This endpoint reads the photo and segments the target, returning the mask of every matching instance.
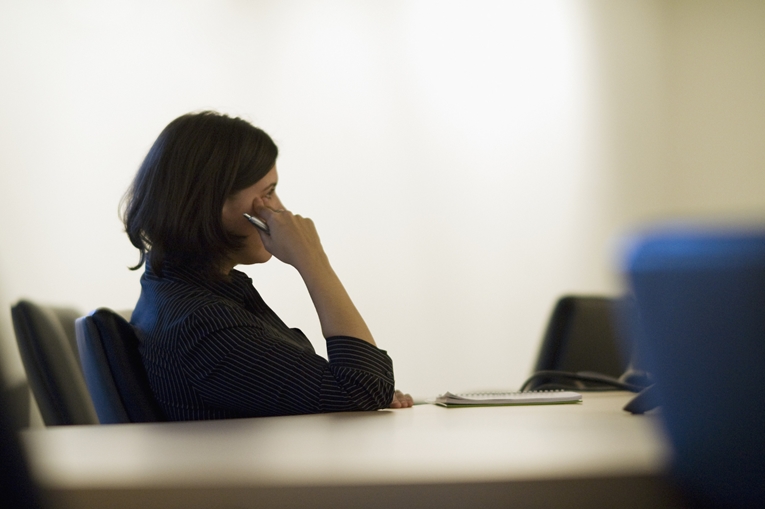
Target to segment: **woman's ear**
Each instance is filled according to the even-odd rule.
[[[222,217],[224,224],[229,228],[233,228],[241,222],[243,218],[242,213],[250,211],[246,209],[247,203],[242,201],[243,195],[235,194],[226,198],[223,204],[222,211]]]
[[[224,218],[232,216],[235,212],[235,201],[229,197],[224,200],[222,211],[222,215]]]

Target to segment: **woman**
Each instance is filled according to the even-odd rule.
[[[167,126],[151,148],[125,198],[124,224],[129,237],[141,256],[136,269],[145,263],[141,295],[131,318],[141,337],[141,354],[153,391],[170,420],[191,420],[410,407],[413,399],[395,390],[392,363],[386,352],[377,348],[372,335],[330,265],[312,221],[287,211],[276,194],[278,179],[276,165],[277,147],[266,133],[243,120],[211,112],[182,115]],[[295,267],[303,279],[316,309],[327,344],[329,361],[317,355],[301,330],[288,328],[260,297],[247,276],[233,268],[240,264],[264,263],[273,256]],[[254,227],[243,214],[259,217],[268,224],[268,233]]]

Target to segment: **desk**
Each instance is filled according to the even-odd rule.
[[[22,435],[34,471],[45,492],[57,498],[57,507],[165,508],[238,507],[440,507],[621,507],[678,507],[678,503],[660,476],[668,462],[667,445],[654,416],[632,416],[620,409],[633,395],[626,393],[588,393],[582,404],[450,409],[429,405],[397,410],[199,422],[60,427],[25,431]]]

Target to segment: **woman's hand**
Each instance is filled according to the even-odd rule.
[[[398,390],[394,391],[394,396],[388,408],[408,408],[413,406],[413,398],[409,394],[405,394]]]
[[[330,264],[319,239],[315,226],[311,220],[282,209],[273,209],[255,201],[254,206],[255,211],[268,225],[270,234],[258,230],[265,249],[278,259],[297,268],[308,290],[317,312],[324,337],[341,336],[351,336],[375,345],[372,335]],[[395,408],[403,407],[400,402]]]
[[[326,257],[316,229],[312,220],[292,213],[284,209],[274,209],[256,205],[256,212],[268,225],[270,232],[269,234],[259,231],[262,242],[267,251],[283,262],[293,266],[301,272],[306,269],[310,270],[310,265],[318,263],[326,263]]]

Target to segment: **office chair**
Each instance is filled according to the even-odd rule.
[[[622,353],[616,315],[620,299],[595,296],[577,296],[569,295],[559,298],[551,315],[542,343],[535,367],[535,373],[540,374],[523,385],[524,389],[555,388],[573,388],[584,389],[605,388],[609,386],[595,380],[573,382],[569,379],[561,379],[551,376],[544,376],[544,372],[553,371],[567,373],[590,373],[594,379],[601,375],[617,380],[627,369],[628,361]],[[626,387],[629,391],[638,389]]]
[[[74,336],[74,321],[79,314],[76,310],[42,306],[26,300],[20,300],[11,310],[13,325],[21,357],[27,376],[30,387],[37,403],[45,425],[97,424],[98,420],[81,371]]]
[[[76,335],[86,383],[91,395],[99,420],[102,424],[140,422],[154,422],[167,420],[153,394],[138,349],[139,339],[135,330],[121,315],[109,309],[100,308],[81,318],[76,321]]]

